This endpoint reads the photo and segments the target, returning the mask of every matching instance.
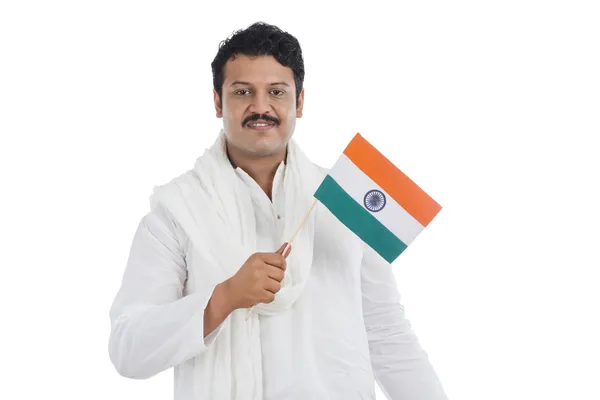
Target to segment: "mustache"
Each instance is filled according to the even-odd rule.
[[[243,126],[244,126],[251,122],[256,121],[261,119],[267,121],[274,123],[275,125],[279,125],[280,121],[275,117],[273,117],[267,114],[254,114],[250,116],[243,120],[242,125]]]

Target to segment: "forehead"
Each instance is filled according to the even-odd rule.
[[[257,85],[283,81],[287,83],[291,86],[294,84],[294,76],[291,68],[282,66],[273,56],[263,56],[251,57],[244,55],[236,55],[234,59],[229,59],[226,63],[224,69],[224,86],[234,81],[242,81]]]

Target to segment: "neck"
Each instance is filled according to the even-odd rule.
[[[271,200],[273,182],[275,174],[281,162],[286,160],[287,152],[287,147],[280,153],[266,156],[254,157],[239,152],[232,146],[227,145],[227,154],[230,161],[234,168],[240,168],[246,172],[260,186]]]

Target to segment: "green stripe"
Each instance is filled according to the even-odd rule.
[[[391,263],[408,247],[378,220],[371,213],[348,194],[343,189],[330,175],[327,175],[313,196],[326,206],[338,219],[385,259]]]

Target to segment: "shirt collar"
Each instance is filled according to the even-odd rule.
[[[273,182],[272,191],[272,198],[274,201],[275,198],[280,196],[282,189],[284,180],[285,178],[286,164],[283,160],[277,168],[274,178]],[[266,195],[262,189],[254,179],[247,173],[242,169],[238,167],[235,167],[235,171],[238,176],[245,184],[248,189],[253,193],[257,193],[259,190],[265,197]]]

